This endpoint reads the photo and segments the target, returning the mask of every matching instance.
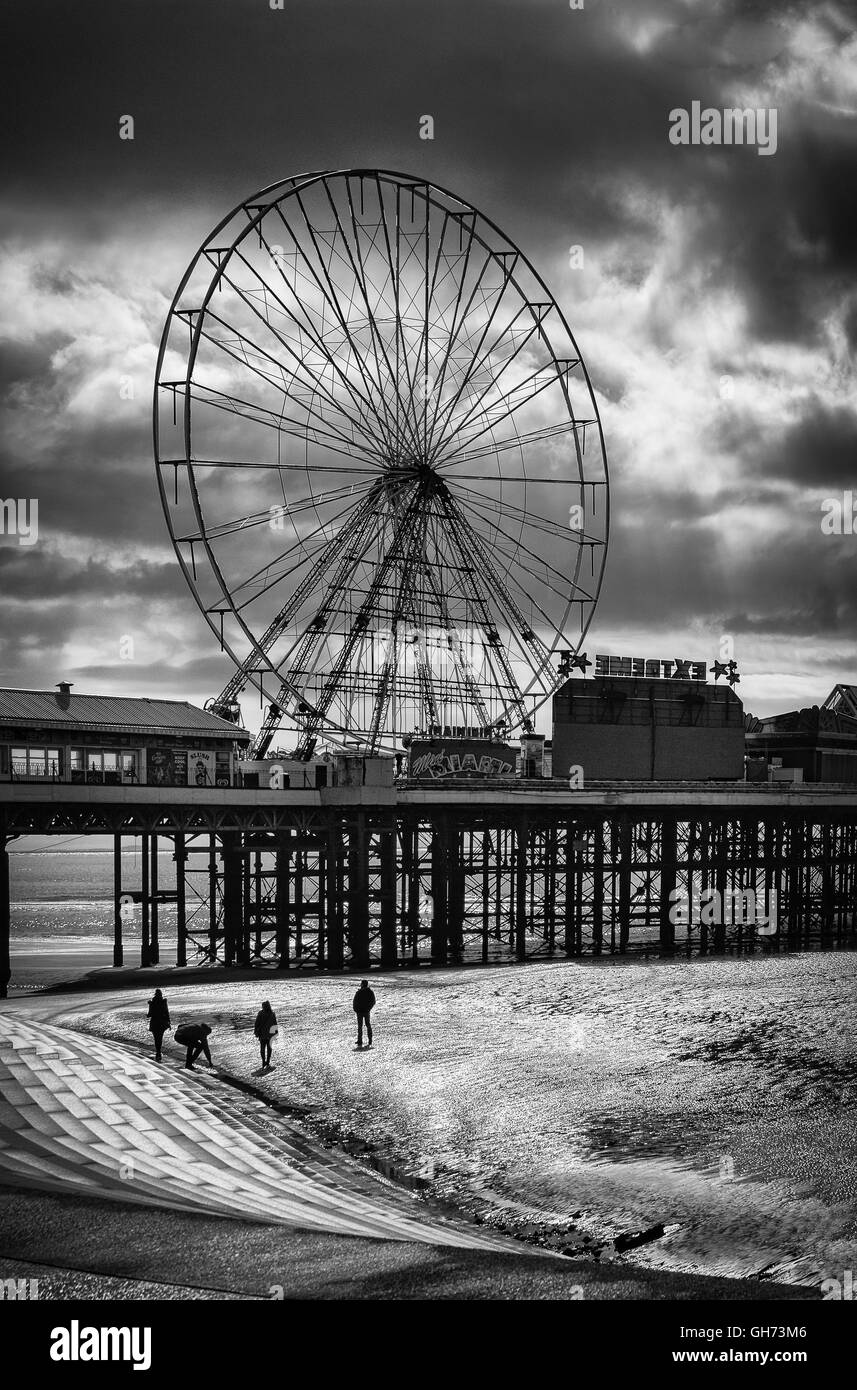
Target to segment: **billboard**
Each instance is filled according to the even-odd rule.
[[[517,749],[507,744],[485,740],[437,738],[433,741],[413,739],[409,752],[409,777],[414,778],[430,778],[436,780],[461,777],[490,778],[515,777]]]
[[[186,764],[183,770],[177,763],[176,755],[179,749],[151,747],[146,750],[146,758],[147,780],[149,785],[160,786],[168,786],[183,785],[186,778]]]
[[[212,750],[200,750],[192,749],[187,752],[187,782],[189,786],[214,786],[216,782],[216,753]]]

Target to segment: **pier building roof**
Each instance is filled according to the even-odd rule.
[[[110,730],[157,735],[183,734],[250,743],[251,733],[187,702],[139,697],[74,694],[65,689],[55,691],[0,688],[0,725],[37,729],[73,729],[97,732]]]

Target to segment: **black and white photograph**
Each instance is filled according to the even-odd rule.
[[[573,1357],[569,1372],[654,1374],[682,1364],[802,1365],[816,1379],[844,1358],[848,1309],[857,1296],[857,15],[853,0],[5,0],[0,305],[0,1326],[27,1334],[26,1371],[51,1380],[103,1370],[193,1379],[281,1371],[295,1332],[284,1304],[490,1304],[501,1355],[504,1304],[569,1302],[561,1331],[521,1334]],[[425,1331],[393,1314],[343,1325],[341,1356],[351,1377],[423,1365]],[[454,1354],[433,1334],[425,1367]]]

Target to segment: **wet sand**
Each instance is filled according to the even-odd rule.
[[[574,962],[495,969],[376,976],[376,1040],[372,1051],[354,1051],[351,978],[267,979],[166,987],[174,1017],[204,1013],[216,1025],[212,1045],[217,1066],[267,1098],[301,1113],[311,1130],[368,1152],[373,1162],[502,1228],[569,1250],[671,1270],[791,1282],[816,1290],[822,1278],[853,1268],[857,1259],[857,1147],[854,1021],[857,955],[839,953],[742,960]],[[129,1000],[100,1017],[76,1011],[75,1025],[146,1043],[139,1002]],[[259,1003],[269,996],[281,1022],[272,1072],[262,1074],[251,1028]],[[615,1252],[615,1239],[654,1232],[627,1255]]]
[[[113,944],[111,939],[91,937],[31,937],[17,938],[13,936],[11,947],[12,978],[9,987],[10,997],[66,983],[84,982],[94,973],[109,969],[118,986],[124,975],[139,966],[139,946],[125,950],[125,968],[113,970]],[[161,965],[175,965],[175,944],[167,941],[160,948]]]

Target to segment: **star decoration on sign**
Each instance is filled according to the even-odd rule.
[[[722,662],[716,661],[708,668],[713,671],[715,682],[723,675],[731,687],[740,682],[740,677],[737,672],[737,663],[733,660],[726,662]]]
[[[566,649],[560,653],[560,661],[558,672],[561,676],[569,676],[574,669],[580,669],[585,676],[588,667],[593,664],[587,657],[585,652],[579,655],[574,655],[571,651]]]

